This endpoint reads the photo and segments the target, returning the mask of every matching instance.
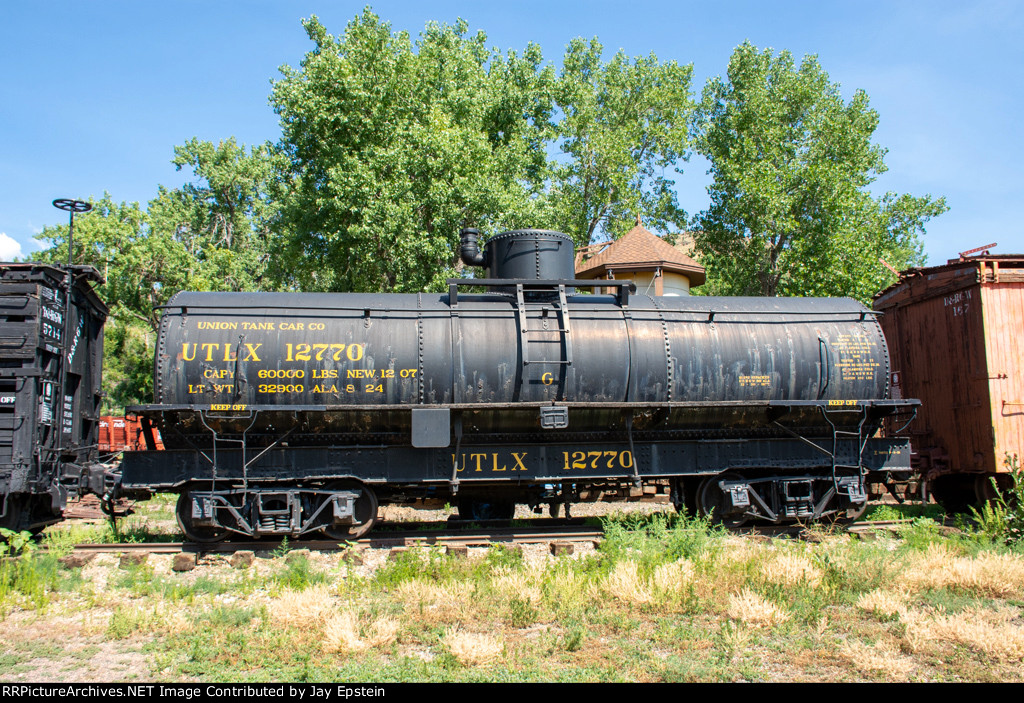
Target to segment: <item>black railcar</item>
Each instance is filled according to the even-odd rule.
[[[907,440],[873,437],[884,418],[912,410],[917,402],[889,399],[889,356],[874,313],[851,299],[652,297],[637,295],[629,282],[573,280],[573,248],[567,236],[539,229],[498,234],[480,251],[474,230],[463,232],[462,258],[468,265],[485,266],[485,278],[450,280],[448,293],[411,295],[180,293],[165,308],[156,349],[155,404],[128,409],[162,434],[166,451],[126,452],[122,463],[125,492],[178,491],[178,519],[191,539],[214,540],[229,535],[297,535],[320,531],[339,539],[361,535],[373,525],[379,504],[433,497],[450,500],[469,518],[508,517],[516,503],[556,506],[659,478],[671,481],[674,502],[733,522],[832,519],[858,514],[865,507],[867,482],[910,469]],[[580,295],[575,289],[599,286],[614,294]]]
[[[102,494],[112,486],[112,477],[97,464],[97,437],[101,395],[103,328],[108,311],[91,286],[103,281],[93,267],[0,263],[0,526],[10,529],[36,531],[61,519],[68,495],[89,491]]]

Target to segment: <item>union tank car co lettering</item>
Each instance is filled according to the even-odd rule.
[[[620,451],[610,450],[600,451],[592,450],[590,451],[577,451],[571,452],[571,464],[569,451],[562,451],[564,462],[562,469],[567,471],[571,470],[598,469],[602,468],[611,470],[617,467],[627,469],[633,468],[633,458],[630,451]]]
[[[525,462],[528,452],[511,452],[506,454],[501,452],[484,452],[480,453],[462,452],[461,457],[461,466],[457,462],[456,454],[451,454],[453,467],[457,467],[457,472],[462,472],[468,468],[472,472],[482,472],[499,473],[509,471],[528,471]]]
[[[237,360],[237,345],[226,343],[192,343],[184,342],[182,346],[181,358],[185,361],[195,361],[198,351],[201,358],[206,361],[216,361],[232,362]],[[258,353],[263,343],[244,343],[244,355],[241,361],[261,361]]]
[[[300,322],[291,322],[283,321],[278,323],[278,329],[289,331],[323,331],[326,327],[325,323],[312,322],[308,323]]]
[[[342,361],[342,354],[350,361],[358,361],[362,359],[365,353],[365,344],[319,343],[296,343],[286,343],[286,361],[322,361],[328,358],[334,361]]]

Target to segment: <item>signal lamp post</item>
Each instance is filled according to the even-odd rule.
[[[74,418],[74,398],[68,405],[67,394],[67,379],[69,368],[73,360],[67,353],[67,342],[70,332],[71,303],[73,284],[73,235],[74,217],[76,213],[85,213],[94,209],[90,203],[74,199],[60,198],[52,201],[54,207],[69,212],[68,256],[65,283],[65,303],[61,347],[61,357],[59,387],[60,391],[57,436],[57,462],[61,462],[61,454],[64,447],[65,421],[70,425],[70,433],[73,438]]]

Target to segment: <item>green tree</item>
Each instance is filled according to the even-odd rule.
[[[314,17],[303,24],[314,45],[298,69],[283,67],[271,98],[282,124],[281,150],[285,158],[278,227],[285,234],[273,271],[281,285],[307,290],[377,290],[416,291],[438,287],[455,270],[458,232],[464,225],[492,229],[534,224],[540,215],[546,165],[544,147],[550,128],[552,70],[541,66],[540,48],[530,44],[522,54],[488,52],[483,33],[467,36],[467,25],[461,21],[455,27],[430,23],[414,45],[405,32],[395,33],[368,9],[349,24],[343,36],[336,39]]]
[[[706,85],[696,119],[697,151],[709,160],[714,180],[709,189],[712,205],[695,218],[695,247],[708,270],[708,292],[742,295],[849,295],[864,301],[894,279],[879,261],[880,256],[897,268],[924,263],[919,238],[926,222],[946,210],[945,200],[888,193],[875,199],[866,188],[885,170],[884,149],[870,142],[879,119],[863,91],[857,91],[848,104],[812,55],[804,58],[798,69],[790,53],[761,52],[747,41],[736,49],[729,63],[727,80],[713,78]]]
[[[192,171],[193,178],[181,187],[171,190],[159,185],[157,197],[149,203],[147,211],[152,235],[167,237],[181,244],[187,254],[187,270],[179,272],[183,281],[167,281],[176,291],[186,287],[197,290],[254,290],[270,286],[266,274],[271,238],[270,224],[276,211],[271,195],[276,179],[276,155],[270,144],[254,147],[248,151],[231,138],[216,144],[194,138],[175,148],[173,162],[179,171],[186,168]]]
[[[117,203],[107,193],[98,201],[90,199],[94,210],[75,219],[74,263],[93,265],[106,278],[96,291],[111,309],[104,335],[104,370],[103,389],[107,395],[105,410],[114,411],[126,404],[148,402],[152,397],[152,346],[158,321],[157,310],[182,283],[181,272],[187,271],[189,259],[186,249],[172,238],[153,234],[148,225],[148,217],[137,203]],[[67,226],[46,227],[36,238],[51,242],[50,248],[39,253],[40,261],[67,262]]]
[[[691,93],[692,65],[680,66],[675,62],[661,63],[654,55],[631,59],[621,50],[607,63],[602,61],[603,46],[595,38],[588,42],[577,38],[567,47],[555,94],[561,117],[556,128],[561,150],[568,158],[554,166],[549,196],[553,213],[553,227],[571,234],[579,244],[588,244],[599,234],[620,236],[633,226],[639,213],[651,227],[665,231],[685,229],[687,215],[679,206],[670,176],[687,157],[690,124],[694,107]]]
[[[273,180],[273,157],[267,147],[258,147],[247,153],[231,139],[216,145],[194,139],[175,149],[174,163],[179,169],[190,168],[194,178],[179,189],[158,188],[158,194],[143,212],[138,203],[115,203],[109,194],[92,203],[95,209],[76,218],[74,262],[95,266],[106,279],[97,292],[112,310],[105,330],[104,373],[105,408],[114,412],[125,405],[149,402],[152,397],[152,360],[161,307],[180,290],[254,290],[263,285],[270,244],[268,224],[274,210],[267,197]],[[42,260],[60,262],[67,261],[67,226],[47,227],[36,237],[52,244],[38,256]]]

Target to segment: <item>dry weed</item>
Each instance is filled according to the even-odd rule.
[[[903,617],[906,612],[906,595],[902,593],[896,593],[880,589],[875,590],[859,597],[856,603],[857,607],[872,613],[876,616],[891,617],[897,615]]]
[[[813,588],[819,586],[822,580],[822,573],[806,556],[789,552],[784,552],[768,560],[763,566],[763,578],[770,583],[788,586],[793,586],[804,584]]]
[[[395,590],[396,599],[401,602],[406,613],[426,622],[444,622],[463,619],[467,616],[473,605],[472,597],[476,586],[471,583],[456,582],[438,583],[415,579],[402,582]]]
[[[616,599],[631,604],[639,605],[651,603],[653,599],[648,582],[640,576],[638,566],[635,562],[627,560],[617,563],[614,570],[606,578],[603,585],[604,592]]]
[[[744,567],[762,555],[764,551],[764,547],[758,543],[736,537],[729,537],[723,540],[723,549],[717,554],[716,559],[719,566],[733,566]]]
[[[940,612],[933,614],[915,612],[907,613],[903,619],[906,626],[905,640],[914,652],[934,641],[944,641],[962,645],[1001,661],[1024,661],[1024,629],[1011,621],[1016,613],[1010,610],[990,610],[979,608],[970,608],[958,613],[948,615]]]
[[[656,590],[663,592],[677,594],[688,588],[695,581],[695,569],[692,563],[686,559],[681,559],[675,562],[659,565],[654,572],[653,581]]]
[[[330,617],[325,626],[324,630],[323,649],[328,652],[353,652],[360,651],[365,648],[365,644],[359,635],[358,620],[358,615],[350,610],[344,610]]]
[[[744,588],[739,595],[730,595],[728,606],[728,616],[733,619],[757,626],[764,625],[772,626],[788,619],[789,615],[786,611],[752,591]]]
[[[872,646],[856,642],[845,642],[838,652],[863,673],[883,675],[887,680],[906,680],[914,668],[914,663],[911,658],[901,655],[892,643],[881,641]]]
[[[496,569],[491,578],[491,587],[507,598],[513,597],[529,601],[533,605],[538,605],[543,595],[539,586],[541,575],[537,569],[532,568],[525,571],[504,568]]]
[[[598,594],[598,588],[584,576],[572,569],[559,568],[552,571],[545,580],[545,594],[549,603],[553,607],[571,610],[583,607],[594,601]]]
[[[464,632],[451,627],[446,633],[443,639],[443,643],[455,658],[462,664],[466,666],[479,666],[489,664],[496,660],[500,655],[504,647],[500,641],[486,633],[478,633]]]
[[[361,627],[359,613],[346,609],[334,615],[328,620],[324,628],[323,649],[328,652],[359,652],[370,648],[387,646],[395,641],[399,627],[398,622],[391,618],[379,618]]]
[[[301,591],[285,590],[276,598],[271,600],[268,608],[273,622],[302,629],[310,629],[321,626],[334,610],[334,599],[330,587],[320,584]]]
[[[727,594],[737,592],[748,584],[751,574],[756,571],[755,564],[763,557],[765,550],[763,545],[733,537],[723,540],[724,548],[715,552],[709,565],[702,573],[704,577],[696,579],[694,583],[696,595],[702,600],[708,599],[720,602]]]
[[[193,627],[187,615],[178,607],[162,601],[152,604],[129,601],[124,605],[116,607],[110,614],[105,627],[113,630],[121,636],[125,636],[133,631],[150,634],[155,633],[177,634],[188,631]]]
[[[948,548],[943,545],[931,545],[928,550],[918,557],[904,575],[904,581],[908,587],[921,590],[946,587],[969,591],[991,597],[1013,597],[1024,593],[1024,558],[1016,555],[985,552],[973,558],[957,556]]]

